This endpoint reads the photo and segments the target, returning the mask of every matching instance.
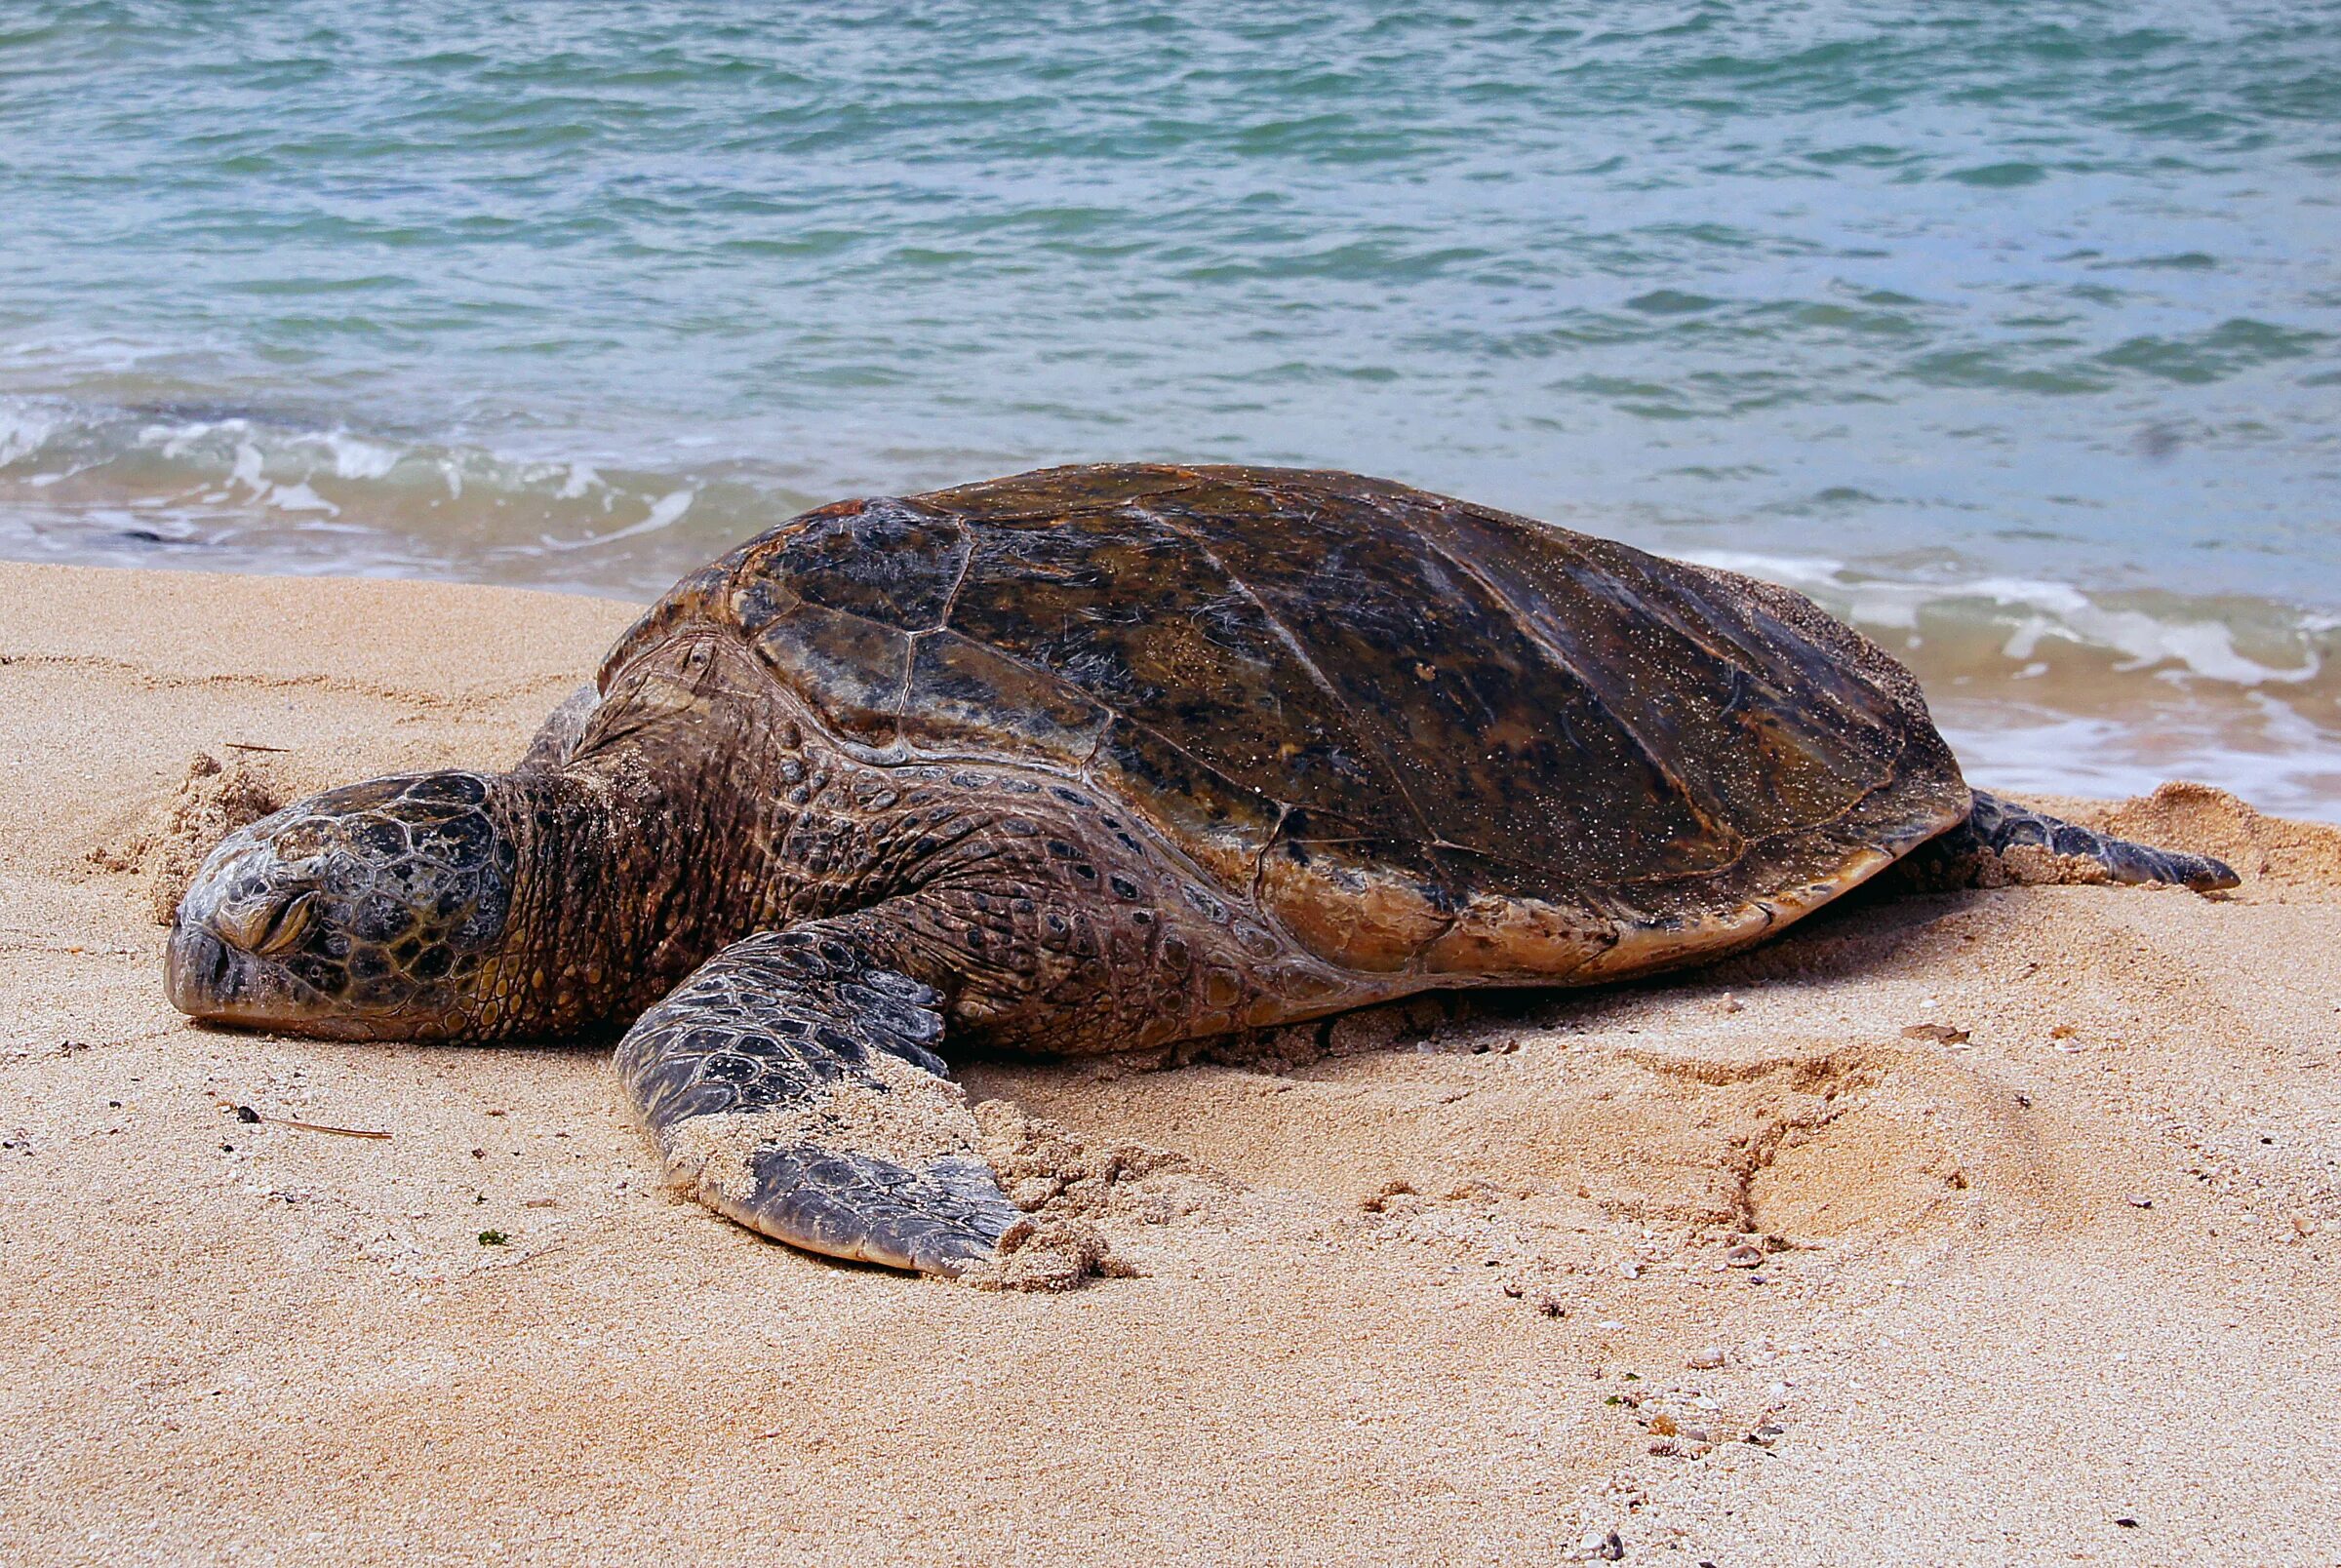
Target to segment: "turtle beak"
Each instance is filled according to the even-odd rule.
[[[165,960],[165,987],[171,1005],[198,1020],[262,1029],[296,1027],[304,1012],[282,971],[263,956],[274,951],[279,928],[291,925],[296,937],[307,920],[306,900],[274,898],[232,900],[226,894],[242,874],[267,864],[266,851],[245,830],[222,842],[190,884],[176,911]]]
[[[302,1004],[274,966],[222,939],[207,922],[187,919],[183,909],[168,942],[165,965],[165,990],[172,1006],[199,1021],[255,1029],[309,1033],[319,1032],[313,1008]]]
[[[301,1015],[283,983],[265,965],[219,937],[204,923],[182,920],[174,926],[166,951],[165,981],[167,997],[174,1007],[197,1020],[251,1028],[277,1029],[298,1027]]]
[[[192,1017],[209,1019],[221,1017],[222,1009],[232,1003],[237,987],[237,966],[227,946],[201,926],[175,922],[166,955],[166,991],[172,1006]]]

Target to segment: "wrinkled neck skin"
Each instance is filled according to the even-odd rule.
[[[598,1033],[623,1003],[641,936],[624,904],[633,851],[620,842],[624,817],[639,814],[599,780],[563,771],[514,773],[501,781],[496,804],[521,849],[505,938],[467,1036],[478,1039],[524,1039]]]
[[[809,735],[749,651],[730,638],[709,634],[669,643],[618,673],[574,757],[557,766],[506,775],[499,804],[522,850],[504,950],[480,1020],[482,1038],[550,1037],[620,1030],[722,947],[753,932],[856,903],[852,886],[820,874],[831,864],[850,874],[852,858],[815,856],[813,876],[792,869],[776,847],[789,838],[808,797]]]

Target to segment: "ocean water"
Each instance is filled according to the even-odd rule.
[[[805,505],[1071,460],[1156,457],[1358,468],[1776,578],[1813,594],[1910,660],[1977,781],[2106,794],[2183,774],[2231,786],[2270,808],[2341,819],[2341,9],[2337,4],[1746,3],[928,5],[163,3],[0,4],[0,555],[146,566],[468,578],[644,597],[729,543]]]

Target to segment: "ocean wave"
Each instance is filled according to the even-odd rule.
[[[185,403],[100,404],[58,398],[0,397],[0,551],[140,565],[161,550],[176,564],[285,571],[409,571],[641,595],[655,592],[691,562],[811,503],[810,498],[728,465],[703,473],[658,472],[587,459],[518,456],[476,446],[356,431],[342,423],[308,425],[268,411]]]
[[[2261,696],[2236,709],[2209,707],[2191,713],[2134,709],[2105,714],[2062,714],[1988,698],[1938,705],[1936,719],[1970,781],[2004,792],[2117,798],[2147,794],[2167,778],[2184,778],[2227,789],[2273,813],[2331,821],[2341,818],[2341,735],[2313,724],[2291,706]]]
[[[2091,657],[2120,675],[2149,673],[2165,679],[2211,682],[2241,687],[2310,686],[2325,678],[2341,646],[2341,620],[2326,612],[2261,599],[2189,597],[2162,591],[2113,592],[2012,576],[1892,578],[1839,559],[1696,550],[1684,558],[1795,587],[1856,625],[1916,650],[1936,640],[1970,663],[1994,650],[2023,680],[2044,676],[2057,658]],[[1941,651],[1925,663],[1947,663]]]

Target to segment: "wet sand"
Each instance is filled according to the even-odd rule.
[[[474,588],[0,566],[0,1556],[17,1563],[1524,1562],[1594,1557],[1611,1532],[1630,1563],[2341,1561],[2341,1427],[2332,1420],[2341,1263],[2341,831],[2277,821],[2200,790],[2079,812],[2233,859],[2247,880],[2234,895],[2058,886],[1858,902],[1727,965],[1655,985],[1387,1011],[1157,1073],[1101,1063],[973,1065],[970,1087],[1063,1124],[1093,1166],[1121,1143],[1179,1154],[1189,1168],[1128,1182],[1101,1209],[1115,1251],[1144,1273],[1060,1296],[992,1294],[806,1258],[666,1196],[595,1050],[349,1046],[195,1030],[162,1000],[151,843],[200,753],[261,789],[297,792],[383,770],[507,764],[632,613],[610,602]]]

